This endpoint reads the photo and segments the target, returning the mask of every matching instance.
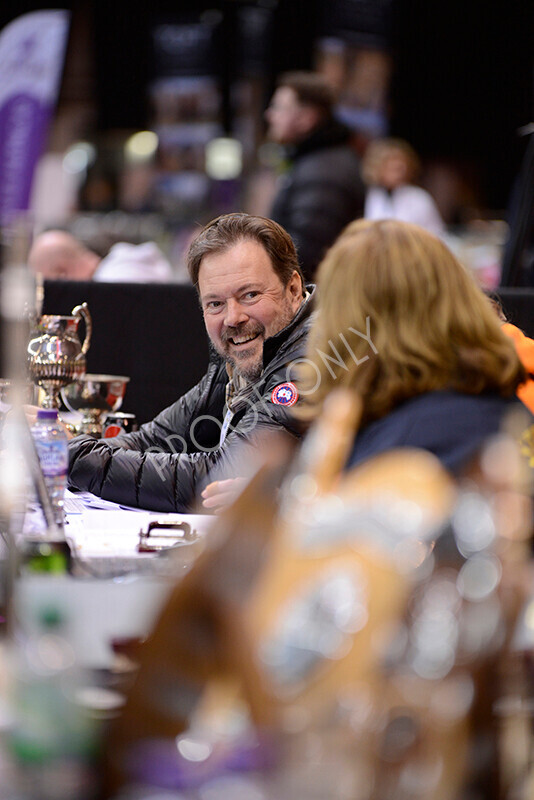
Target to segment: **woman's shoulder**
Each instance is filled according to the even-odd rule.
[[[506,413],[514,406],[525,409],[526,425],[532,417],[517,398],[504,398],[497,394],[463,394],[458,392],[445,390],[426,393],[410,399],[400,404],[388,414],[364,427],[356,437],[349,465],[352,466],[380,452],[399,447],[413,447],[428,450],[438,456],[444,465],[454,471],[473,455],[485,439],[499,431]]]
[[[390,413],[393,422],[394,418],[406,420],[407,424],[415,423],[419,426],[426,424],[436,426],[441,419],[444,423],[450,421],[463,427],[468,424],[482,429],[486,428],[493,429],[498,425],[501,418],[512,406],[524,407],[516,396],[508,397],[503,397],[497,393],[468,394],[450,390],[440,390],[426,393],[410,399],[401,404]],[[443,434],[447,435],[448,428],[444,428]],[[525,413],[531,415],[525,407]]]
[[[511,402],[517,402],[516,397],[508,398],[503,397],[497,393],[489,392],[478,394],[470,394],[452,390],[444,389],[423,393],[407,400],[394,409],[391,413],[406,411],[417,408],[420,413],[427,409],[432,411],[440,408],[447,409],[451,407],[463,407],[467,409],[478,408],[482,405],[495,406],[506,406]]]

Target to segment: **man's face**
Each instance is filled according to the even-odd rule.
[[[263,344],[265,340],[280,331],[292,320],[302,301],[302,289],[300,277],[295,271],[287,286],[283,286],[273,268],[268,254],[257,241],[245,240],[222,252],[206,255],[202,260],[199,272],[199,291],[207,332],[217,352],[232,365],[234,370],[248,380],[254,380],[260,376],[263,365]]]
[[[269,125],[268,136],[271,140],[279,144],[292,144],[301,140],[318,124],[318,114],[316,110],[301,104],[294,90],[288,87],[279,87],[274,93],[269,106],[264,114]]]
[[[387,189],[392,190],[406,183],[408,176],[408,165],[405,156],[401,153],[393,153],[385,159],[380,168],[379,175],[380,184]]]

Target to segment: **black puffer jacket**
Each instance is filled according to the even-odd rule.
[[[361,178],[359,158],[349,144],[350,130],[341,123],[333,120],[312,131],[311,135],[288,152],[290,168],[280,179],[280,185],[269,216],[283,226],[293,238],[306,279],[312,280],[317,266],[325,252],[348,223],[363,216],[365,197],[365,186]]]
[[[221,427],[225,412],[225,392],[228,379],[224,362],[214,353],[206,373],[199,383],[177,401],[136,432],[109,439],[96,440],[86,436],[75,437],[69,444],[69,488],[89,491],[106,499],[127,505],[165,512],[185,512],[192,509],[194,499],[215,475],[218,479],[240,476],[247,448],[254,448],[259,436],[269,429],[284,429],[296,437],[300,435],[299,426],[287,408],[272,401],[273,389],[295,377],[288,372],[289,364],[305,355],[306,341],[310,325],[311,295],[303,304],[290,324],[264,343],[264,369],[249,400],[233,416],[230,430],[220,447]]]

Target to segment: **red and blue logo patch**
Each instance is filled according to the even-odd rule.
[[[299,398],[297,387],[292,382],[286,382],[275,387],[272,393],[271,398],[272,403],[284,406],[289,407],[295,404]]]

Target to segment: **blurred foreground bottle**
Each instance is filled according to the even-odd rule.
[[[2,617],[7,618],[18,564],[16,542],[22,531],[28,496],[30,474],[23,439],[30,436],[23,411],[24,386],[26,382],[26,350],[30,327],[30,314],[35,301],[35,290],[34,279],[26,264],[27,255],[31,238],[31,226],[22,216],[8,225],[4,224],[0,230],[0,359],[2,380],[9,386],[9,400],[10,412],[3,420],[0,442],[0,563],[1,583],[0,600]]]
[[[83,701],[85,684],[84,672],[76,661],[73,649],[63,634],[64,620],[60,609],[49,607],[40,609],[37,624],[38,634],[27,637],[20,633],[12,639],[7,651],[7,666],[10,677],[9,697],[12,720],[6,739],[7,751],[12,760],[14,790],[12,796],[18,800],[92,800],[96,795],[96,776],[97,728]]]
[[[36,446],[25,417],[26,355],[30,313],[35,300],[34,282],[25,262],[26,236],[13,231],[8,240],[4,229],[1,236],[4,253],[0,282],[0,309],[1,353],[5,379],[9,381],[11,410],[2,424],[0,448],[0,567],[0,613],[9,623],[1,626],[0,656],[0,797],[4,800],[88,800],[96,795],[93,791],[94,777],[90,769],[94,752],[93,726],[80,699],[79,687],[84,685],[83,676],[63,632],[64,609],[41,609],[29,635],[23,632],[14,589],[27,567],[65,573],[71,554],[65,539],[62,521],[56,517],[39,461]],[[44,515],[44,532],[38,540],[27,537],[25,529],[32,486]]]

